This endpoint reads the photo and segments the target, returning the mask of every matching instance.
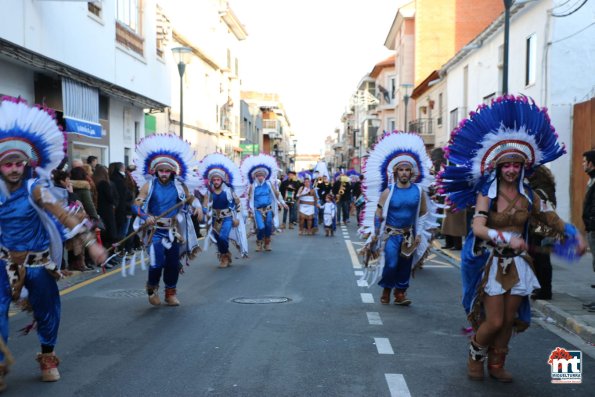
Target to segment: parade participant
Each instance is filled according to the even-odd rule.
[[[185,256],[187,264],[200,251],[191,217],[193,213],[201,220],[203,216],[201,204],[191,193],[199,185],[199,177],[191,170],[198,165],[194,158],[195,154],[188,143],[175,135],[163,134],[155,134],[142,139],[137,145],[135,162],[136,168],[132,175],[140,189],[132,209],[136,217],[134,228],[138,230],[146,222],[143,238],[145,247],[149,246],[150,264],[146,288],[149,302],[153,305],[161,305],[158,290],[162,275],[165,289],[165,303],[169,306],[178,306],[180,303],[177,297],[177,284],[181,267],[180,258]]]
[[[351,189],[352,189],[349,176],[347,176],[343,171],[339,171],[335,176],[336,181],[333,185],[332,192],[335,198],[337,206],[337,211],[338,223],[340,223],[342,218],[344,225],[349,223],[350,214],[351,196]]]
[[[280,185],[279,191],[288,207],[288,210],[284,209],[281,229],[284,229],[287,221],[289,222],[288,229],[293,229],[297,222],[297,212],[296,195],[301,184],[297,178],[295,171],[290,171],[287,173],[287,177]]]
[[[453,131],[446,152],[450,164],[440,175],[441,190],[458,209],[475,204],[475,213],[472,226],[473,233],[467,238],[462,253],[463,303],[475,333],[470,343],[467,365],[469,379],[478,380],[484,379],[484,362],[487,354],[489,375],[501,382],[512,382],[512,375],[503,367],[513,329],[520,332],[528,327],[530,319],[529,296],[539,285],[528,254],[527,233],[529,220],[546,224],[557,237],[565,239],[564,246],[557,246],[572,254],[583,253],[586,245],[574,226],[565,223],[539,199],[538,195],[523,183],[525,174],[530,174],[538,166],[554,160],[565,153],[564,147],[560,146],[546,110],[539,108],[527,97],[504,96],[493,100],[490,106],[482,105]]]
[[[330,236],[334,236],[334,232],[336,228],[336,206],[333,198],[331,193],[327,194],[325,203],[322,210],[324,222],[325,232],[325,236],[329,237]]]
[[[206,209],[208,228],[204,246],[205,252],[211,242],[217,244],[220,268],[227,268],[232,262],[232,256],[228,246],[231,239],[240,251],[241,257],[247,257],[248,251],[248,246],[240,199],[246,189],[239,167],[224,155],[219,153],[215,153],[206,156],[199,165],[198,172],[205,184],[199,189],[204,198],[203,205]]]
[[[360,232],[370,235],[362,251],[382,252],[379,265],[372,269],[367,269],[368,273],[373,270],[372,283],[382,271],[382,277],[378,283],[383,289],[380,300],[382,304],[390,304],[391,290],[394,290],[394,304],[408,307],[412,302],[406,295],[413,265],[419,265],[425,258],[431,237],[430,229],[437,225],[437,206],[427,197],[427,190],[433,179],[429,171],[431,163],[427,155],[423,141],[417,134],[394,132],[385,135],[374,147],[371,151],[364,170],[364,190],[367,194],[368,201],[364,212],[364,221]]]
[[[315,208],[320,207],[318,203],[315,191],[311,186],[311,180],[307,177],[304,181],[304,185],[300,189],[297,194],[299,210],[298,221],[299,219],[299,235],[314,235],[313,223],[315,216]]]
[[[21,299],[21,291],[28,293],[27,300],[32,309],[42,352],[36,356],[40,365],[42,381],[56,381],[61,378],[58,369],[59,359],[54,353],[60,321],[61,306],[57,281],[60,277],[59,268],[62,262],[63,240],[76,239],[81,246],[86,247],[92,259],[97,262],[103,261],[106,255],[104,249],[96,243],[95,236],[90,230],[90,223],[82,222],[67,212],[53,194],[50,173],[60,163],[64,156],[65,137],[57,125],[52,112],[48,109],[28,106],[23,100],[4,97],[0,105],[0,218],[0,257],[4,270],[0,271],[1,286],[0,291],[0,331],[2,335],[0,354],[0,389],[5,389],[4,376],[8,370],[9,359],[6,347],[8,335],[8,312],[11,299],[15,301]]]
[[[248,195],[248,205],[249,211],[254,218],[257,230],[257,252],[266,251],[271,251],[271,238],[272,234],[279,226],[279,206],[288,209],[279,192],[273,182],[276,181],[278,166],[274,157],[264,154],[258,154],[260,155],[247,157],[241,164],[241,170],[245,180],[250,184]]]

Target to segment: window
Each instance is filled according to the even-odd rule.
[[[116,11],[116,42],[140,55],[144,55],[144,40],[141,34],[142,31],[140,22],[142,0],[117,0]]]
[[[537,60],[536,43],[536,35],[532,33],[526,40],[526,54],[525,77],[525,85],[528,86],[534,84],[536,79],[536,64]]]
[[[100,1],[89,1],[88,4],[88,11],[92,14],[100,18],[102,17],[102,5]]]
[[[442,125],[443,104],[443,93],[439,93],[438,98],[438,110],[437,125],[440,126]]]
[[[140,4],[141,0],[117,0],[116,19],[123,24],[136,33],[140,34],[139,18],[140,12]]]
[[[391,76],[390,79],[390,83],[389,85],[391,102],[395,102],[394,101],[396,94],[396,78],[395,76]]]
[[[387,124],[387,129],[390,133],[391,132],[396,130],[396,122],[395,118],[389,118]]]
[[[457,126],[459,122],[458,108],[456,108],[450,111],[450,129],[451,131],[455,129]]]

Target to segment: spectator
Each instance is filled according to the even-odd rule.
[[[93,170],[89,164],[84,164],[82,167],[85,172],[86,178],[86,179],[89,183],[91,188],[92,197],[95,208],[97,208],[97,189],[95,183],[93,179]]]
[[[346,175],[340,175],[337,179],[333,186],[333,194],[337,201],[337,224],[340,224],[342,215],[343,219],[343,223],[348,225],[352,193],[350,178]]]
[[[63,197],[62,206],[70,212],[71,211],[78,217],[81,222],[84,220],[86,215],[82,209],[82,205],[79,200],[77,195],[73,191],[73,187],[70,178],[70,173],[67,171],[55,170],[53,174],[54,183],[57,189],[58,196]],[[64,248],[68,253],[68,270],[75,271],[84,271],[90,269],[85,265],[83,248],[81,246],[71,239],[66,241],[64,244]]]
[[[87,164],[90,165],[94,173],[98,163],[98,158],[95,156],[91,155],[87,157]]]
[[[592,265],[595,272],[595,150],[591,150],[583,153],[583,169],[589,176],[589,180],[583,206],[583,212],[582,216],[591,253],[593,257]],[[595,301],[587,305],[588,311],[595,311]],[[591,288],[595,288],[595,284],[591,284]]]
[[[115,215],[117,235],[117,239],[122,239],[127,233],[131,219],[131,207],[134,197],[132,192],[127,185],[125,167],[123,163],[120,162],[110,163],[110,180],[115,186],[119,199],[115,209]]]
[[[96,206],[93,200],[93,195],[90,183],[83,167],[77,167],[72,169],[71,174],[71,181],[74,193],[78,196],[83,206],[86,213],[90,219],[96,222],[100,219],[97,213]]]
[[[294,171],[288,171],[287,177],[280,185],[279,190],[289,209],[283,209],[283,215],[281,229],[284,229],[287,221],[289,220],[289,229],[293,229],[297,222],[297,211],[296,194],[301,186],[296,174]]]
[[[82,167],[83,165],[83,161],[80,159],[73,159],[72,162],[71,166],[73,169],[78,167]]]
[[[115,209],[118,203],[118,199],[117,192],[113,185],[110,181],[107,168],[98,164],[96,167],[93,177],[98,193],[98,200],[97,211],[103,222],[105,227],[101,234],[103,245],[108,248],[117,241],[118,234],[115,217]],[[112,268],[113,264],[107,264],[105,268]]]
[[[466,210],[459,210],[454,212],[449,209],[445,210],[445,217],[442,225],[441,232],[445,239],[445,244],[441,249],[462,250],[462,242],[467,233],[466,220],[467,219]]]
[[[550,253],[541,248],[543,239],[545,238],[549,227],[532,221],[529,228],[529,253],[532,258],[536,276],[540,285],[540,289],[531,295],[532,299],[550,300],[552,297],[552,267]],[[541,165],[527,178],[530,186],[533,190],[541,199],[541,208],[543,212],[546,205],[550,207],[554,210],[557,204],[555,192],[555,180],[553,175],[549,169],[545,166]]]

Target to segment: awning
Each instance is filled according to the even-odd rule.
[[[102,128],[99,122],[99,98],[98,89],[90,87],[67,78],[62,78],[62,91],[64,116],[67,132],[83,135],[87,137],[100,139],[102,135]]]

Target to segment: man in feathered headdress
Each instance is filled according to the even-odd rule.
[[[241,169],[244,176],[250,183],[248,198],[249,210],[255,220],[257,231],[257,252],[266,251],[271,251],[271,238],[273,231],[279,227],[279,205],[288,209],[275,184],[278,167],[276,160],[271,156],[264,154],[248,157],[242,162]]]
[[[446,152],[450,164],[440,175],[441,190],[458,209],[475,204],[472,232],[466,239],[461,256],[461,268],[463,283],[463,304],[475,333],[470,343],[467,364],[468,377],[473,380],[483,380],[485,376],[485,358],[490,376],[501,382],[513,382],[513,377],[504,367],[510,339],[514,329],[520,333],[529,326],[530,316],[529,295],[540,286],[530,262],[527,232],[531,220],[545,225],[553,237],[562,238],[565,243],[554,245],[554,250],[567,255],[570,259],[585,252],[585,243],[575,227],[562,221],[551,208],[524,181],[524,175],[532,173],[539,166],[556,159],[564,154],[564,146],[560,145],[546,110],[538,107],[528,98],[508,95],[496,99],[489,105],[481,105],[453,131]]]
[[[200,190],[204,197],[204,204],[209,222],[209,227],[205,241],[205,251],[211,241],[217,244],[220,263],[219,268],[225,268],[232,264],[232,257],[229,247],[230,238],[238,247],[243,258],[248,256],[248,247],[245,226],[243,220],[240,198],[246,189],[238,166],[222,154],[217,153],[206,156],[199,165],[199,173],[206,185]]]
[[[436,226],[437,210],[434,203],[427,197],[427,190],[433,179],[429,171],[431,164],[426,152],[423,140],[416,134],[395,132],[384,136],[372,149],[364,170],[364,182],[368,197],[365,210],[363,232],[371,234],[365,248],[369,248],[376,252],[381,251],[381,262],[382,276],[378,284],[384,289],[380,299],[381,304],[389,304],[391,292],[394,289],[394,304],[408,307],[412,302],[406,295],[413,265],[417,265],[424,259],[431,237],[430,229]],[[376,246],[383,241],[384,248]]]
[[[139,228],[145,222],[149,227],[145,229],[145,245],[149,245],[151,260],[146,287],[149,301],[152,305],[160,305],[161,301],[157,293],[162,275],[165,288],[165,303],[169,306],[181,305],[177,297],[177,286],[180,270],[180,257],[185,256],[189,260],[193,259],[199,250],[198,242],[191,217],[192,213],[201,220],[203,216],[201,203],[191,193],[199,181],[193,170],[197,165],[193,151],[187,142],[174,135],[162,134],[155,134],[140,141],[137,146],[135,162],[136,168],[133,175],[138,185],[142,186],[132,208],[134,213],[138,216],[135,227]]]
[[[32,308],[42,352],[36,357],[41,369],[42,381],[56,381],[60,379],[58,368],[59,361],[54,352],[60,320],[60,298],[56,280],[60,278],[59,269],[62,262],[63,240],[72,239],[87,248],[92,259],[99,263],[105,260],[105,251],[96,241],[90,225],[70,215],[61,205],[52,192],[50,173],[63,159],[65,138],[49,110],[29,106],[21,100],[4,98],[0,105],[0,230],[0,259],[6,270],[0,271],[0,331],[3,339],[0,343],[0,390],[5,388],[4,378],[11,360],[6,344],[8,333],[8,312],[10,301],[19,299],[25,288],[28,292],[27,299]],[[31,177],[34,170],[40,178]]]

